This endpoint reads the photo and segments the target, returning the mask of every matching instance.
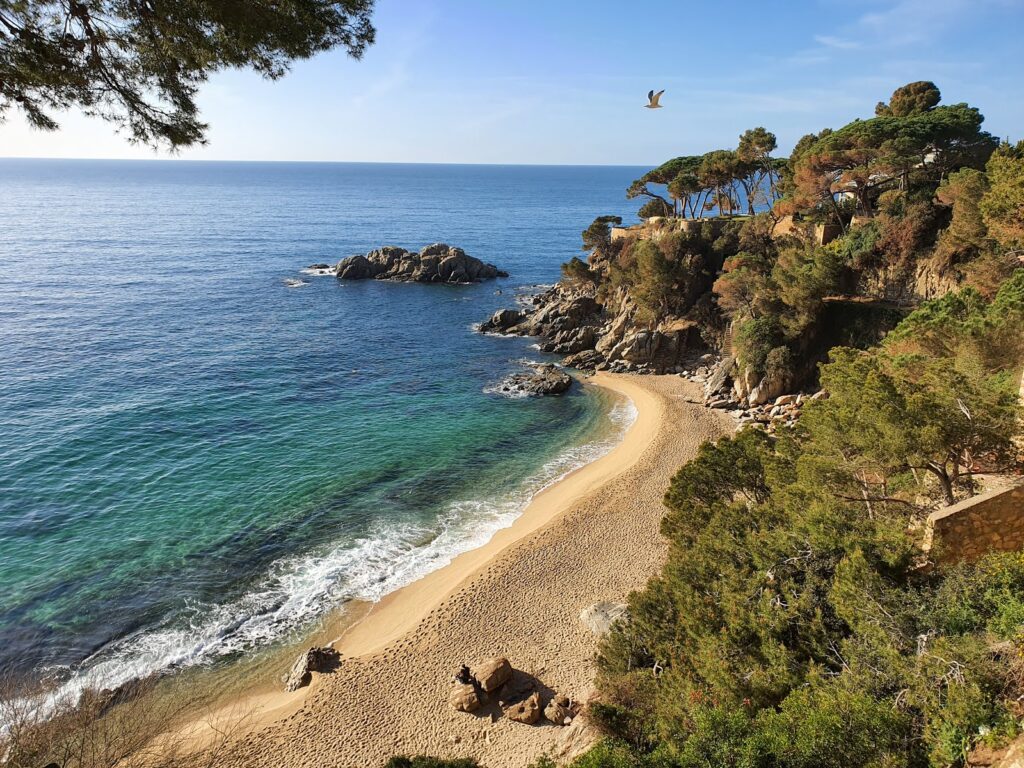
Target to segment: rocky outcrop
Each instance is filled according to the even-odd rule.
[[[552,364],[533,364],[529,372],[517,373],[509,376],[494,390],[507,395],[532,396],[557,395],[566,392],[572,385],[573,378]]]
[[[454,677],[454,685],[449,693],[448,703],[455,711],[495,717],[498,711],[511,721],[533,726],[543,718],[558,726],[570,726],[582,711],[581,705],[569,696],[551,691],[534,676],[513,668],[506,657],[493,657],[470,668],[463,666]]]
[[[363,255],[352,256],[340,261],[335,268],[336,277],[343,280],[355,280],[372,279],[408,282],[462,284],[509,276],[506,272],[467,254],[461,249],[440,242],[426,247],[417,253],[393,246],[382,247]]]
[[[507,309],[501,309],[494,313],[492,317],[479,326],[480,331],[486,333],[505,333],[522,322],[525,318],[525,313],[519,310]]]
[[[311,683],[313,672],[329,672],[336,668],[340,662],[340,653],[331,647],[311,647],[298,658],[289,672],[281,679],[285,684],[286,691],[293,692]]]
[[[478,326],[481,332],[537,337],[541,351],[564,355],[566,365],[583,370],[594,370],[667,372],[674,371],[703,345],[696,324],[682,318],[665,318],[652,326],[638,321],[636,307],[623,291],[599,300],[594,284],[579,286],[560,283],[536,295],[525,310],[502,309]]]

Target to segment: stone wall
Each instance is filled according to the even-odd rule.
[[[976,559],[992,551],[1024,551],[1024,482],[1019,481],[1009,487],[990,491],[933,513],[928,518],[933,550],[938,560],[948,562]]]
[[[809,232],[817,245],[825,245],[843,234],[842,227],[837,224],[816,224],[812,225],[805,221],[796,219],[791,215],[784,215],[773,225],[771,233],[773,238],[780,238],[786,236],[806,237]]]
[[[677,231],[689,232],[701,228],[704,224],[709,224],[715,234],[729,221],[745,218],[745,216],[723,217],[714,216],[698,219],[690,219],[679,217],[662,217],[658,216],[649,218],[641,223],[628,226],[614,226],[610,228],[610,238],[612,242],[628,238],[642,238],[657,239],[659,235]]]

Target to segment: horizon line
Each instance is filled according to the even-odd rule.
[[[405,165],[450,166],[511,167],[597,167],[620,168],[657,167],[659,163],[520,163],[472,162],[410,161],[350,160],[298,160],[276,159],[250,160],[230,159],[198,159],[165,157],[143,158],[122,158],[110,157],[98,158],[80,157],[0,156],[0,162],[9,161],[51,161],[96,162],[157,163],[183,163],[206,164],[220,163],[249,164],[255,163],[278,164],[310,164],[367,165]]]

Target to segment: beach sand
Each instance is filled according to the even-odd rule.
[[[699,387],[678,377],[598,374],[589,381],[630,398],[637,409],[637,419],[617,447],[537,495],[522,516],[485,546],[460,555],[449,565],[386,597],[356,624],[345,627],[335,644],[344,657],[339,670],[316,677],[311,687],[294,694],[274,693],[235,702],[232,712],[250,712],[245,731],[217,764],[250,768],[379,767],[393,754],[476,757],[485,768],[521,768],[546,753],[562,759],[584,750],[597,736],[583,717],[567,728],[542,722],[532,727],[492,716],[494,707],[475,714],[456,713],[447,703],[453,673],[461,666],[502,654],[543,689],[585,700],[591,694],[597,638],[580,622],[580,611],[600,600],[622,601],[658,571],[667,551],[658,530],[663,511],[662,498],[672,475],[702,444],[734,429],[732,418],[687,401],[699,399]]]

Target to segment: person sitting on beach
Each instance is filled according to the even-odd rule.
[[[464,684],[475,684],[475,681],[468,666],[463,664],[458,672],[455,676],[455,680],[459,683]]]

